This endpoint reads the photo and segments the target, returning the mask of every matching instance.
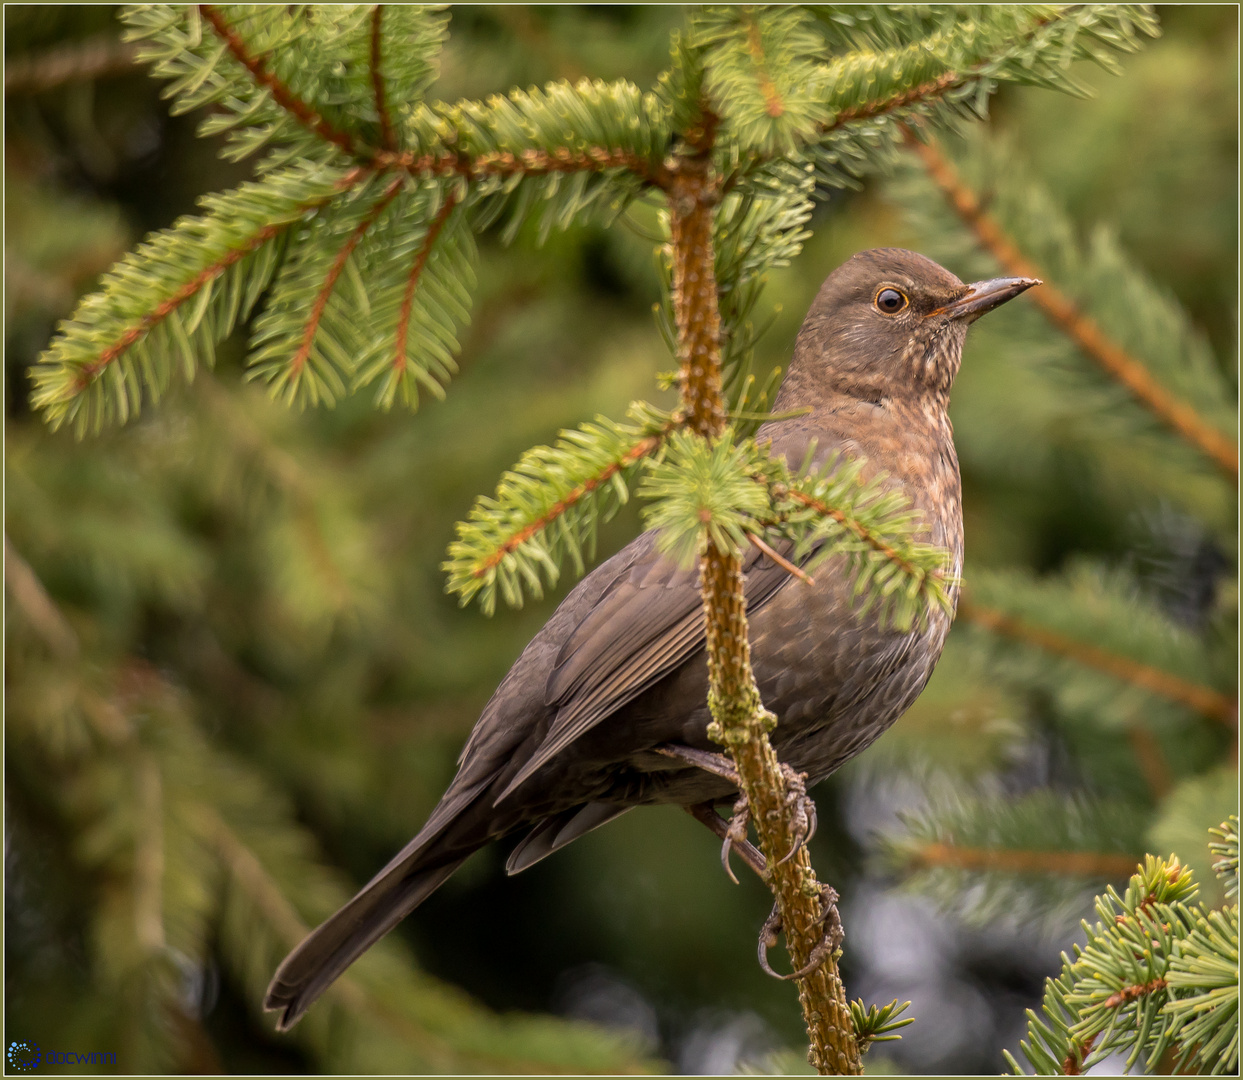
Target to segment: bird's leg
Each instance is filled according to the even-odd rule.
[[[800,848],[809,842],[815,834],[818,822],[815,802],[807,794],[805,784],[808,774],[796,772],[790,765],[782,763],[781,770],[785,783],[785,805],[793,809],[792,824],[794,839],[792,847],[780,860],[777,865],[782,865],[794,856]]]
[[[739,777],[732,761],[725,755],[696,749],[678,744],[667,743],[652,748],[654,752],[677,759],[727,780],[736,786],[739,784]]]
[[[830,956],[839,949],[844,939],[844,933],[836,905],[839,898],[835,890],[829,884],[821,887],[821,912],[817,921],[824,929],[821,939],[814,948],[806,964],[799,970],[785,975],[775,972],[768,960],[768,951],[777,944],[778,935],[783,931],[782,919],[776,903],[761,929],[757,949],[757,958],[762,969],[772,977],[785,981],[800,979],[812,973]]]
[[[685,807],[687,812],[704,824],[716,835],[724,841],[723,852],[727,873],[737,884],[737,879],[728,865],[728,855],[731,850],[737,852],[749,868],[763,880],[766,880],[767,866],[764,855],[745,838],[745,828],[743,837],[729,836],[734,826],[733,822],[728,822],[717,814],[711,801]]]

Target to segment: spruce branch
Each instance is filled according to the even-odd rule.
[[[1227,725],[1237,725],[1238,709],[1235,700],[1211,688],[1188,681],[1166,671],[1031,623],[996,609],[975,603],[967,593],[959,599],[958,618],[1014,640],[1069,659],[1159,695]]]
[[[1133,871],[1137,861],[1136,856],[1104,852],[1070,851],[1057,849],[1033,850],[974,847],[939,841],[910,846],[905,852],[906,865],[912,871],[940,868],[977,872],[997,872],[1013,874],[1036,874],[1087,877],[1110,880],[1123,878]]]
[[[220,9],[216,5],[198,4],[198,10],[227,46],[230,53],[251,75],[257,84],[265,88],[280,107],[290,113],[298,122],[352,157],[360,157],[360,152],[353,136],[348,132],[334,127],[309,103],[299,97],[274,74],[269,70],[263,57],[252,55],[239,34],[229,25]]]
[[[188,379],[200,361],[214,362],[214,348],[253,307],[275,269],[278,253],[275,244],[294,223],[359,185],[368,174],[363,166],[344,171],[307,163],[272,174],[261,183],[246,183],[231,193],[204,197],[205,216],[182,219],[171,229],[156,234],[104,276],[101,291],[85,298],[34,370],[34,401],[55,427],[71,421],[79,434],[116,419],[123,421],[139,410],[144,390],[156,400],[168,386],[173,358],[179,358]]]
[[[1046,284],[1031,295],[1053,325],[1064,333],[1111,378],[1124,387],[1136,401],[1187,442],[1196,447],[1237,483],[1238,479],[1238,445],[1201,415],[1196,409],[1160,384],[1146,365],[1111,339],[1054,281],[1050,284],[1048,270],[1035,265],[985,210],[978,195],[965,184],[942,151],[930,140],[921,140],[908,126],[903,126],[904,143],[918,155],[926,171],[943,192],[950,206],[1009,275],[1040,276]]]
[[[1025,4],[981,9],[942,9],[915,20],[919,34],[834,34],[845,44],[845,51],[820,64],[804,83],[814,90],[818,120],[802,147],[815,166],[818,181],[832,187],[855,186],[860,175],[890,165],[898,132],[895,121],[918,116],[947,121],[982,118],[998,81],[1010,81],[1084,95],[1086,90],[1069,71],[1074,60],[1089,60],[1116,72],[1115,53],[1136,51],[1140,37],[1157,35],[1156,17],[1144,6],[1065,5],[1056,9]],[[765,165],[765,155],[753,154],[746,170]],[[832,11],[816,13],[824,21],[833,23]],[[883,20],[864,18],[857,22],[870,26]]]
[[[337,253],[322,286],[313,303],[301,344],[290,365],[290,380],[295,384],[309,356],[326,307],[338,280],[355,248],[380,215],[397,195],[403,183],[400,176],[390,182],[388,189],[378,198],[361,222],[355,227]]]
[[[743,6],[707,8],[695,14],[691,22],[690,47],[702,51],[705,88],[713,110],[723,121],[722,134],[743,153],[769,156],[790,154],[814,135],[818,123],[825,116],[821,70],[817,64],[824,47],[809,14],[801,8],[762,8]]]
[[[865,1007],[861,998],[851,1002],[851,1012],[854,1031],[862,1053],[866,1053],[873,1043],[895,1041],[902,1037],[894,1032],[915,1022],[913,1017],[898,1018],[911,1005],[910,1000],[901,1004],[895,999],[887,1005]]]
[[[639,463],[660,452],[673,427],[669,418],[638,402],[630,410],[631,423],[619,424],[601,417],[573,431],[563,431],[553,447],[537,447],[525,453],[513,470],[504,474],[493,498],[479,498],[467,521],[457,524],[457,538],[449,547],[449,559],[441,566],[448,576],[446,592],[457,593],[463,605],[477,597],[486,612],[493,612],[498,594],[513,606],[520,606],[525,593],[539,598],[546,582],[550,587],[558,580],[563,559],[569,557],[580,575],[593,552],[599,523],[609,520],[628,499],[632,478]]]
[[[1038,1074],[1080,1075],[1111,1052],[1125,1052],[1128,1071],[1143,1057],[1145,1069],[1151,1070],[1171,1052],[1175,1055],[1174,1071],[1181,1072],[1188,1066],[1215,1074],[1235,1072],[1238,1058],[1238,905],[1211,911],[1194,902],[1199,889],[1191,873],[1174,858],[1164,860],[1148,855],[1121,896],[1111,887],[1096,900],[1097,924],[1082,923],[1088,941],[1074,949],[1074,958],[1064,954],[1061,975],[1047,980],[1042,1016],[1028,1010],[1028,1037],[1019,1048]],[[1016,1076],[1024,1071],[1008,1052],[1006,1059]]]
[[[422,242],[417,251],[404,287],[396,328],[392,366],[391,384],[400,384],[405,380],[410,364],[407,347],[411,320],[416,292],[431,254],[447,220],[457,206],[457,194],[451,191],[445,198],[441,207],[428,226]],[[392,401],[392,394],[388,393],[387,400]]]
[[[372,12],[370,38],[370,73],[373,86],[376,112],[379,116],[381,127],[381,138],[383,149],[391,151],[395,149],[395,141],[392,123],[388,110],[383,76],[381,68],[382,46],[382,37],[381,33],[384,5],[378,3]]]
[[[977,922],[1003,916],[1046,919],[1051,912],[1073,910],[1081,904],[1084,881],[1124,881],[1134,870],[1144,848],[1146,816],[1133,802],[1119,798],[1088,798],[1040,788],[1018,797],[1006,797],[994,791],[970,792],[957,786],[940,791],[920,813],[900,815],[901,827],[881,836],[881,863],[890,871],[902,875],[905,886],[931,895],[940,904]]]

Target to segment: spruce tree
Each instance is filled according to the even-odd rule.
[[[1155,28],[1145,9],[726,9],[695,12],[674,39],[670,66],[649,92],[625,81],[567,82],[451,105],[427,99],[449,24],[445,13],[422,8],[129,8],[126,10],[127,29],[180,111],[211,107],[204,133],[226,135],[229,156],[253,163],[254,177],[127,255],[64,326],[35,373],[34,403],[51,422],[87,434],[130,419],[187,380],[196,428],[216,445],[219,490],[243,484],[266,551],[260,595],[280,598],[270,624],[291,619],[329,645],[345,626],[391,617],[356,601],[375,591],[374,539],[352,511],[350,481],[269,442],[265,425],[209,374],[217,353],[246,335],[247,374],[288,405],[338,405],[360,389],[383,411],[445,396],[469,317],[481,242],[646,217],[662,232],[660,326],[680,365],[673,407],[635,404],[626,421],[597,418],[526,454],[461,525],[445,566],[449,588],[465,603],[520,605],[591,562],[600,529],[635,493],[675,557],[702,560],[716,721],[755,807],[785,802],[745,655],[745,615],[735,582],[740,552],[764,538],[794,540],[800,554],[849,552],[861,587],[900,626],[944,598],[944,564],[900,505],[854,483],[851,463],[817,475],[771,462],[745,437],[764,414],[772,384],[752,374],[758,305],[767,274],[796,257],[807,237],[814,197],[919,156],[976,234],[985,216],[934,146],[982,115],[998,82],[1076,89],[1071,63],[1085,58],[1107,66]],[[58,610],[38,576],[13,552],[9,589],[34,635],[12,734],[30,768],[54,767],[50,814],[81,833],[79,864],[119,882],[96,924],[101,969],[123,989],[112,1005],[134,1031],[133,1062],[184,1062],[194,1041],[178,1003],[178,957],[200,959],[213,933],[232,974],[257,994],[280,953],[341,898],[279,794],[280,774],[245,768],[203,733],[192,700],[157,668],[108,650],[142,611],[134,596],[163,596],[174,607],[202,584],[204,555],[159,519],[142,523],[151,547],[131,567],[142,578],[81,631]],[[1106,725],[1117,692],[1075,689],[1103,672],[1221,725],[1232,714],[1190,646],[1171,653],[1169,629],[1119,582],[1087,570],[1061,584],[968,572],[968,621],[1018,646],[1003,658],[1014,681],[1065,695],[1067,721],[1085,714]],[[615,1068],[628,1060],[616,1047],[535,1021],[510,1026],[423,984],[397,945],[367,961],[299,1038],[320,1068]],[[1085,254],[1034,229],[1032,259],[1064,300],[1058,329],[1091,356],[1094,341],[1065,307],[1084,294],[1117,303],[1118,287],[1156,313],[1139,341],[1107,339],[1114,327],[1096,310],[1099,365],[1190,452],[1226,468],[1231,424],[1202,348],[1105,244]],[[1064,826],[1073,845],[1079,820],[1116,821],[1094,803],[1029,800],[998,815],[982,798],[928,817],[894,854],[943,876],[973,870],[963,851],[989,851],[994,870]],[[816,1066],[830,1072],[858,1071],[859,1049],[892,1029],[893,1010],[848,1009],[831,959],[799,982]],[[773,876],[795,968],[805,967],[818,942],[819,890],[805,851]],[[65,491],[118,485],[103,453],[92,477],[65,470]],[[790,849],[790,821],[759,814],[768,853]],[[167,465],[122,448],[148,482],[169,482]],[[1161,865],[1123,906],[1187,901],[1153,892]],[[934,183],[901,197],[933,219]],[[26,550],[40,545],[37,509],[23,523]],[[1016,216],[1041,203],[1025,192],[1012,198]],[[228,665],[242,695],[260,690]],[[53,695],[65,665],[79,673]],[[965,227],[946,219],[946,243]],[[88,571],[77,592],[99,590]],[[51,591],[74,597],[72,580]]]

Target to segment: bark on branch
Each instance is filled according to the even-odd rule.
[[[809,1061],[823,1075],[859,1075],[862,1069],[851,1017],[833,951],[818,965],[809,964],[826,931],[821,889],[805,846],[783,863],[797,838],[792,805],[780,764],[767,736],[776,720],[762,705],[751,668],[741,558],[708,545],[701,557],[700,576],[705,618],[710,687],[711,737],[726,746],[735,763],[768,867],[768,883],[776,899],[794,971],[813,968],[797,982],[810,1042]],[[721,436],[728,418],[721,390],[719,310],[713,260],[713,208],[719,197],[719,180],[711,174],[710,158],[714,121],[707,113],[704,124],[686,135],[698,152],[681,158],[670,184],[669,197],[673,263],[673,290],[685,423],[707,439]]]

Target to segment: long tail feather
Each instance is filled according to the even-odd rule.
[[[269,1011],[281,1011],[277,1029],[284,1032],[294,1025],[321,994],[364,952],[398,923],[443,883],[465,861],[463,857],[428,869],[408,869],[403,873],[401,867],[394,867],[370,883],[352,900],[309,935],[281,964],[273,978],[264,1001],[264,1008]]]

